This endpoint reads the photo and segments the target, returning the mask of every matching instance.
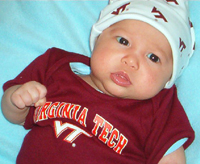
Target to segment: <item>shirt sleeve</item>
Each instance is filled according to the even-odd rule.
[[[3,89],[4,91],[9,88],[15,85],[20,85],[30,81],[35,81],[40,82],[40,83],[45,85],[46,81],[46,73],[49,68],[51,63],[49,63],[50,58],[50,54],[52,49],[48,49],[43,55],[41,55],[38,57],[27,66],[18,76],[11,80],[6,82],[3,86]],[[32,128],[33,124],[33,120],[32,116],[34,112],[35,107],[30,107],[30,109],[25,121],[24,127],[25,129],[29,129]]]
[[[70,59],[73,62],[81,62],[89,66],[89,58],[85,56],[69,52],[56,48],[50,48],[43,54],[38,57],[27,66],[16,78],[5,83],[3,87],[4,91],[10,87],[14,85],[24,84],[25,83],[29,81],[35,81],[39,82],[44,85],[46,85],[47,79],[50,78],[52,72],[57,70],[60,65],[64,63]]]
[[[194,132],[191,126],[184,110],[178,99],[177,94],[176,87],[174,86],[170,89],[165,89],[159,94],[155,97],[152,99],[154,108],[153,118],[151,127],[151,131],[147,138],[146,144],[145,151],[148,161],[147,163],[150,164],[154,163],[158,163],[159,161],[164,155],[171,146],[178,141],[184,138],[187,138],[187,141],[182,145],[185,149],[193,142],[194,138]]]
[[[42,55],[38,57],[27,66],[17,77],[7,82],[3,85],[3,89],[4,91],[12,86],[17,85],[23,84],[29,81],[36,81],[42,83],[42,84],[45,83],[45,73],[48,68],[48,63],[47,65],[49,59],[48,59],[49,57],[50,49],[49,49]]]
[[[184,145],[184,144],[187,140],[189,138],[184,138],[179,140],[171,146],[164,155],[165,156],[175,151],[180,148],[180,147]]]

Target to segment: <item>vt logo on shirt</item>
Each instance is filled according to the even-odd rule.
[[[94,125],[92,129],[86,129],[91,131],[91,133],[88,133],[88,131],[84,130],[87,126],[87,122],[88,108],[84,107],[81,107],[81,105],[63,102],[46,102],[46,104],[42,106],[35,109],[34,116],[34,121],[36,124],[45,121],[50,121],[52,120],[54,126],[55,136],[59,139],[60,135],[67,131],[69,132],[63,140],[69,143],[73,143],[76,139],[77,137],[81,137],[81,135],[84,135],[88,137],[96,136],[98,139],[110,148],[112,148],[116,153],[121,154],[123,150],[126,146],[128,143],[128,139],[116,128],[109,122],[99,115],[97,114],[91,119],[88,118],[88,122],[92,122],[93,120],[93,125]],[[81,127],[68,122],[67,121],[69,120],[74,120],[84,127],[85,128],[81,128]],[[64,123],[58,118],[65,118],[65,122]]]

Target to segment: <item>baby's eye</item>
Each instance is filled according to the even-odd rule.
[[[154,54],[151,53],[146,56],[151,60],[151,61],[156,63],[160,62],[160,61],[159,57]]]
[[[118,38],[117,36],[117,41],[121,44],[126,45],[124,46],[129,46],[129,41],[128,40],[124,38],[119,36]]]

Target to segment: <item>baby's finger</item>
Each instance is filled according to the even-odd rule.
[[[11,97],[11,101],[13,105],[20,109],[21,109],[25,108],[25,104],[22,100],[20,96],[16,95],[14,95]]]
[[[47,90],[45,86],[41,84],[38,83],[38,85],[36,85],[37,91],[38,89],[40,99],[44,98],[46,96],[47,92]]]
[[[27,106],[31,105],[32,103],[32,99],[29,93],[26,91],[27,92],[23,92],[23,94],[18,94],[17,92],[13,93],[13,95],[11,97],[11,101],[14,105],[20,109],[22,109],[26,107]]]
[[[46,87],[38,82],[34,81],[33,81],[26,83],[25,88],[29,93],[31,97],[32,101],[33,102],[29,105],[34,104],[41,99],[45,97],[47,92]]]
[[[35,103],[35,107],[38,107],[44,105],[46,102],[46,97],[45,97],[41,99]]]

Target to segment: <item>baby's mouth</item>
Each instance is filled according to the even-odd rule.
[[[132,84],[128,75],[124,72],[120,71],[120,72],[111,73],[110,77],[112,81],[116,84],[120,86],[128,86]]]

